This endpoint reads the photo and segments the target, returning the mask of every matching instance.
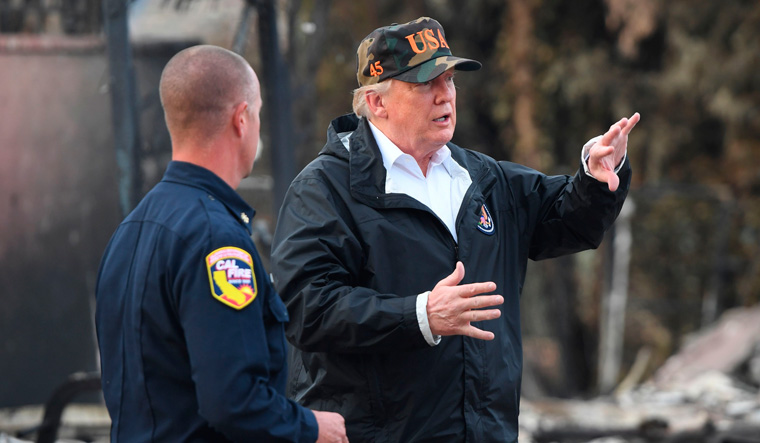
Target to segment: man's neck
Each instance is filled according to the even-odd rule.
[[[197,147],[189,147],[173,148],[172,155],[172,160],[191,163],[209,170],[219,177],[232,188],[235,189],[239,186],[241,179],[236,168],[236,164],[229,160],[232,153],[223,152],[211,146],[205,146],[201,148]]]
[[[373,134],[383,156],[384,164],[387,162],[386,154],[390,149],[395,148],[405,154],[412,156],[417,163],[423,176],[427,176],[428,167],[432,157],[438,149],[442,147],[438,147],[428,152],[419,153],[407,147],[400,146],[390,138],[382,128],[375,124],[373,121],[368,119]],[[390,166],[386,164],[386,169]]]

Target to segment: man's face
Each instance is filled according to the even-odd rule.
[[[431,81],[424,83],[409,83],[401,81],[394,81],[384,99],[385,106],[388,113],[386,126],[384,132],[402,151],[415,157],[428,154],[436,150],[452,139],[456,123],[456,92],[454,82],[454,70],[450,69]]]

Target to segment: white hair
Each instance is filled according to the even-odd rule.
[[[353,112],[359,117],[364,117],[369,119],[372,115],[367,103],[366,98],[366,93],[375,93],[381,95],[387,94],[393,79],[389,79],[372,85],[361,86],[353,91]]]

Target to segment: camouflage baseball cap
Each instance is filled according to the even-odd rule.
[[[445,37],[443,29],[439,22],[429,17],[422,17],[404,24],[394,24],[376,29],[362,40],[357,51],[357,79],[360,86],[372,85],[391,78],[413,83],[422,83],[433,79],[452,67],[458,70],[471,71],[480,69],[482,63],[472,60],[453,56]]]

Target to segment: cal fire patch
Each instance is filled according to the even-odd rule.
[[[251,254],[241,249],[234,247],[223,247],[212,252],[206,257],[206,261],[212,294],[216,299],[229,306],[239,310],[251,303],[257,295],[257,287]]]

